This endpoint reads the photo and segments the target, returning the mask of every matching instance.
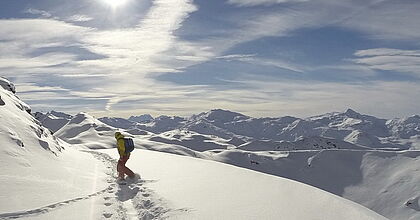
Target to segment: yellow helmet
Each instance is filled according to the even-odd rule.
[[[121,136],[123,135],[119,132],[115,132],[115,138],[117,139]]]

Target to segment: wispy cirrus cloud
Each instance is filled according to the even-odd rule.
[[[104,55],[110,58],[94,61],[89,61],[84,64],[93,64],[102,65],[110,67],[113,66],[120,71],[130,69],[137,69],[136,74],[146,74],[152,72],[162,72],[175,70],[170,66],[166,66],[158,61],[164,57],[177,55],[178,51],[170,50],[177,46],[178,41],[173,32],[179,28],[181,23],[188,17],[188,14],[196,10],[195,6],[188,0],[159,1],[154,4],[145,17],[135,28],[129,28],[125,29],[93,32],[82,40],[88,43],[86,47],[92,52]],[[174,11],[175,4],[177,6]]]
[[[228,54],[230,55],[226,55],[217,57],[219,59],[221,59],[229,61],[239,61],[255,65],[264,66],[270,66],[282,69],[284,69],[299,73],[300,73],[304,72],[304,68],[292,63],[276,59],[261,58],[259,57],[255,54]]]
[[[23,85],[22,97],[26,100],[30,100],[31,104],[35,100],[42,101],[40,93],[47,94],[50,99],[55,95],[57,99],[89,100],[94,99],[102,100],[104,110],[112,111],[114,105],[138,94],[142,97],[147,93],[164,94],[167,99],[179,94],[171,85],[159,84],[148,75],[155,73],[164,72],[173,72],[186,65],[202,61],[208,54],[204,48],[197,48],[196,44],[180,40],[174,35],[174,31],[178,29],[189,14],[197,9],[190,0],[156,0],[143,18],[135,27],[118,29],[104,30],[80,26],[56,19],[14,19],[0,20],[0,44],[5,46],[0,49],[3,53],[0,57],[0,71],[7,76],[17,78],[18,85]],[[77,15],[70,17],[72,21],[87,21],[91,18]],[[79,58],[81,54],[89,53],[96,54],[96,58],[88,59]],[[47,15],[45,11],[37,10],[30,10],[31,14]],[[54,83],[62,89],[51,91]],[[27,89],[27,84],[31,82],[31,90]],[[26,91],[38,91],[33,94]],[[77,78],[77,82],[70,79]],[[150,88],[148,93],[145,88]]]
[[[44,18],[49,18],[53,17],[51,13],[47,11],[43,10],[41,10],[33,8],[29,8],[25,10],[24,9],[24,13],[26,13],[34,15],[39,15]]]
[[[80,14],[76,14],[66,18],[67,21],[74,22],[84,22],[93,20],[95,18],[85,15]]]
[[[238,96],[236,108],[246,109],[251,115],[260,112],[259,116],[263,116],[270,112],[269,115],[292,115],[302,117],[334,111],[342,111],[350,106],[358,111],[365,113],[374,115],[385,118],[391,118],[395,117],[395,112],[399,112],[400,115],[410,115],[417,111],[420,106],[420,102],[413,102],[420,93],[420,88],[417,82],[397,82],[375,81],[370,82],[368,87],[365,83],[351,83],[327,82],[307,80],[308,81],[295,80],[279,81],[275,79],[264,79],[260,77],[250,76],[250,78],[238,80],[238,83],[248,84],[252,89],[246,91],[242,91],[241,96]],[[220,93],[214,93],[215,97],[229,97],[230,91],[220,91]],[[261,102],[252,103],[245,97],[257,97]],[[377,111],[379,105],[381,110]],[[311,106],[309,109],[304,106]],[[244,106],[240,106],[242,102]]]
[[[417,12],[420,10],[420,2],[411,0],[393,1],[387,1],[383,0],[381,1],[374,1],[371,3],[349,15],[350,16],[339,24],[344,27],[358,30],[368,34],[371,37],[375,39],[390,40],[405,40],[418,43],[418,39],[420,38],[420,23],[418,22],[420,19],[420,13]]]
[[[56,43],[61,43],[63,39],[67,39],[71,38],[74,39],[78,39],[92,29],[75,25],[60,21],[51,19],[4,19],[0,21],[0,39],[3,41],[28,41],[31,43],[43,43],[47,44]]]
[[[80,44],[80,38],[91,31],[92,29],[69,24],[61,21],[50,19],[8,19],[6,20],[0,20],[0,70],[6,74],[10,74],[15,77],[20,76],[24,77],[25,75],[30,76],[31,73],[41,72],[45,74],[53,72],[54,66],[69,63],[73,63],[76,59],[76,54],[67,53],[60,51],[51,51],[46,53],[32,54],[36,51],[41,48],[65,47],[71,45]]]
[[[18,85],[22,85],[22,98],[37,107],[47,106],[53,108],[43,97],[58,103],[54,107],[88,111],[101,115],[111,115],[128,116],[137,112],[157,114],[184,114],[215,108],[226,108],[255,115],[276,115],[283,114],[308,115],[332,110],[329,104],[337,102],[337,111],[351,106],[366,112],[385,100],[374,96],[388,95],[397,104],[388,107],[383,115],[393,112],[413,112],[418,107],[412,104],[415,98],[412,94],[418,93],[415,83],[397,82],[387,84],[377,79],[377,70],[392,70],[416,75],[417,50],[377,49],[363,50],[347,52],[341,63],[312,63],[308,65],[292,55],[293,48],[286,53],[277,43],[283,38],[300,35],[299,31],[329,27],[349,30],[362,38],[414,42],[418,39],[417,11],[419,3],[404,1],[400,4],[391,1],[371,0],[364,1],[346,0],[341,1],[325,0],[241,0],[215,1],[221,8],[207,9],[208,1],[176,0],[156,0],[144,5],[140,14],[136,9],[108,14],[97,10],[107,7],[92,7],[95,11],[84,10],[59,13],[60,10],[47,10],[32,9],[27,12],[41,18],[33,19],[0,19],[0,72],[7,76],[16,78]],[[164,74],[176,74],[189,71],[193,74],[193,84],[162,81],[155,77]],[[328,40],[320,39],[326,45],[315,54],[322,59],[323,54],[332,52]],[[212,85],[205,75],[212,75],[230,83]],[[299,49],[313,47],[303,40],[301,45],[293,45]],[[331,75],[349,75],[331,83]],[[292,77],[284,78],[289,72],[283,69],[293,71]],[[371,79],[369,86],[361,81],[367,78]],[[343,42],[343,48],[348,47],[346,38]],[[369,103],[365,103],[365,96],[370,96]],[[398,105],[405,105],[405,109],[400,111]],[[258,72],[253,76],[246,76],[252,72]],[[183,34],[189,24],[188,34]],[[136,1],[138,7],[144,1]],[[353,78],[352,84],[345,82]],[[359,49],[371,44],[363,44]],[[277,78],[264,78],[270,75]]]
[[[364,65],[371,69],[378,70],[394,71],[401,73],[407,73],[416,77],[420,77],[420,50],[406,50],[386,48],[374,48],[376,49],[359,50],[354,55],[360,58],[352,59],[353,62]]]
[[[266,5],[270,5],[282,3],[291,3],[302,2],[311,1],[309,0],[228,0],[227,2],[230,4],[244,7],[247,6],[251,6]]]
[[[354,55],[361,57],[370,56],[420,56],[420,50],[407,50],[388,48],[375,48],[373,49],[359,50],[354,53]]]

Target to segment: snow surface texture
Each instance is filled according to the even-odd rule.
[[[62,141],[53,136],[48,129],[44,127],[34,118],[28,112],[29,107],[15,96],[14,91],[4,89],[0,87],[1,104],[0,109],[0,168],[0,214],[0,219],[27,213],[40,213],[44,211],[40,207],[59,206],[62,201],[70,202],[69,198],[76,198],[97,192],[104,185],[100,181],[105,177],[103,164],[95,159],[92,155],[75,150]]]
[[[359,114],[351,110],[341,113],[331,113],[306,119],[299,119],[291,117],[255,119],[236,113],[220,110],[215,110],[182,120],[178,117],[161,117],[158,121],[141,124],[127,120],[123,120],[126,133],[133,136],[137,147],[147,149],[217,161],[294,180],[311,185],[359,203],[391,219],[420,219],[420,213],[413,198],[420,196],[419,175],[420,165],[419,160],[420,154],[416,147],[420,124],[414,116],[403,119],[385,120]],[[103,148],[114,148],[112,133],[97,132],[93,125],[90,129],[85,128],[81,136],[73,134],[71,139],[81,140],[81,144],[86,146],[98,144]],[[79,123],[63,127],[57,135],[67,141],[70,137],[62,134],[75,127],[81,128],[87,124],[95,125],[102,123],[92,117],[84,115],[90,120],[84,120]],[[107,123],[112,122],[115,127],[120,127],[118,118],[108,119]],[[117,130],[109,125],[108,130]],[[89,141],[89,137],[98,137],[102,139],[93,138]],[[163,128],[165,124],[169,124],[167,128]],[[278,138],[283,136],[286,140]],[[80,114],[74,117],[80,118]]]
[[[165,214],[176,219],[326,219],[386,219],[366,208],[342,198],[310,186],[293,181],[216,162],[151,151],[138,150],[129,160],[128,165],[135,170],[141,171],[143,180],[146,186],[166,199],[171,208]],[[109,154],[114,158],[118,158],[118,154],[113,150],[101,150],[101,152]],[[152,200],[150,204],[156,204]]]

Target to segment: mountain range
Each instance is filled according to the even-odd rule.
[[[73,117],[66,126],[57,131],[56,136],[69,143],[78,144],[82,139],[82,145],[92,149],[113,148],[113,132],[119,130],[134,138],[138,148],[176,154],[220,162],[302,182],[354,201],[367,207],[391,219],[409,219],[419,215],[417,206],[409,209],[404,204],[418,201],[420,189],[418,185],[420,165],[417,160],[420,156],[420,117],[416,115],[403,118],[383,119],[359,113],[351,109],[341,112],[334,112],[306,118],[287,116],[275,118],[255,118],[227,110],[217,109],[188,117],[161,116],[145,121],[133,121],[128,119],[106,117],[97,119],[83,112]],[[79,134],[67,134],[79,130]],[[96,137],[92,141],[87,137]]]
[[[395,119],[382,119],[359,113],[351,109],[305,118],[287,116],[275,118],[255,118],[227,110],[216,109],[187,117],[161,116],[154,118],[150,115],[134,116],[127,119],[111,117],[97,118],[87,113],[72,115],[53,111],[46,113],[31,113],[31,108],[17,97],[16,89],[10,81],[0,79],[0,142],[2,146],[0,153],[2,171],[0,175],[0,219],[25,218],[39,217],[45,219],[54,219],[66,216],[71,219],[95,218],[141,218],[145,219],[164,218],[189,219],[194,218],[205,219],[240,216],[244,219],[266,218],[309,219],[383,219],[380,215],[390,219],[420,219],[419,191],[420,171],[420,119],[418,115]],[[115,183],[117,154],[114,135],[117,130],[133,138],[137,149],[133,152],[128,164],[141,175],[141,181],[122,187]]]

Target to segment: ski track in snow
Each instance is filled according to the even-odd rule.
[[[143,220],[156,219],[166,219],[169,214],[178,214],[190,211],[187,209],[172,210],[168,208],[165,201],[157,196],[153,191],[143,186],[143,183],[154,182],[150,180],[143,180],[139,178],[137,181],[127,181],[127,185],[120,185],[116,183],[116,167],[117,161],[106,154],[93,151],[86,151],[105,164],[108,169],[107,174],[108,175],[107,182],[109,185],[104,189],[88,195],[56,203],[35,209],[8,213],[0,213],[0,218],[1,220],[21,218],[45,214],[68,205],[75,203],[79,201],[91,199],[95,197],[102,196],[102,198],[97,200],[103,202],[103,209],[97,219],[139,219]]]
[[[79,197],[74,199],[64,201],[49,205],[39,208],[25,211],[6,213],[0,214],[0,219],[13,219],[35,215],[42,214],[49,212],[53,210],[73,203],[91,198],[102,194],[106,192],[107,189],[105,189],[83,197]]]
[[[169,213],[173,213],[185,210],[172,210],[168,208],[165,201],[157,196],[153,191],[144,186],[145,183],[154,182],[150,180],[145,180],[139,179],[138,181],[134,181],[127,180],[127,185],[120,185],[115,182],[117,174],[116,171],[117,160],[113,159],[108,155],[103,153],[92,151],[87,151],[106,164],[107,168],[109,168],[107,182],[110,183],[103,197],[105,208],[101,216],[106,219],[140,219],[144,220],[153,219],[163,219],[167,218]]]

